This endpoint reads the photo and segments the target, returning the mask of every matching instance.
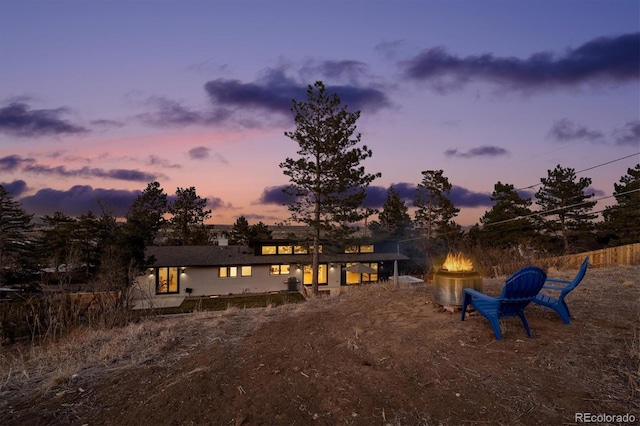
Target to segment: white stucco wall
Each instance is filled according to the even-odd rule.
[[[270,275],[270,265],[252,266],[252,275],[248,277],[235,277],[219,278],[218,267],[184,267],[184,272],[180,274],[178,294],[167,294],[155,295],[156,276],[152,274],[146,274],[138,278],[138,288],[134,293],[133,297],[136,308],[161,307],[179,306],[186,296],[238,295],[252,293],[264,293],[288,290],[288,285],[284,282],[290,277],[295,277],[302,282],[302,270],[298,269],[292,264],[290,275]],[[331,294],[339,294],[340,282],[340,267],[328,268],[328,284],[322,288],[331,288]],[[186,291],[187,287],[193,289],[189,295]]]

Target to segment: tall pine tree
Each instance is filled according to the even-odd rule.
[[[593,197],[594,193],[587,194],[585,192],[591,183],[591,179],[584,177],[578,179],[573,168],[563,168],[558,164],[554,170],[548,170],[548,178],[541,178],[542,187],[536,192],[537,203],[541,209],[540,217],[542,228],[550,234],[557,235],[562,239],[564,252],[571,252],[572,246],[578,249],[584,249],[583,245],[589,237],[589,232],[593,230],[593,220],[597,217],[591,211],[597,202],[588,200]]]
[[[338,95],[329,93],[322,82],[318,81],[312,86],[308,85],[306,101],[293,100],[292,111],[294,115],[295,129],[284,134],[299,145],[298,158],[287,158],[280,165],[285,175],[289,177],[290,185],[284,192],[289,195],[291,200],[288,206],[292,221],[308,225],[313,231],[313,248],[312,283],[314,294],[318,292],[319,250],[321,236],[325,235],[344,240],[348,239],[356,230],[354,225],[371,215],[372,211],[363,207],[366,196],[365,188],[381,174],[368,174],[360,163],[373,155],[371,150],[365,145],[359,146],[361,135],[356,132],[356,123],[360,115],[360,111],[350,112],[342,104]]]

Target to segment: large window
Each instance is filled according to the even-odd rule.
[[[252,266],[224,266],[219,268],[219,278],[234,278],[238,277],[238,274],[243,277],[252,276]]]
[[[261,254],[264,255],[272,255],[277,253],[277,248],[274,244],[273,246],[262,246],[261,249]]]
[[[289,275],[290,273],[290,265],[288,264],[278,264],[274,265],[270,265],[270,275]]]
[[[179,293],[179,267],[164,267],[162,268],[156,268],[156,294],[172,294]]]
[[[294,244],[283,244],[279,245],[267,245],[261,246],[261,255],[271,255],[306,254],[312,252],[313,248],[312,246],[306,246]],[[319,252],[322,253],[322,246],[319,247]]]
[[[374,251],[374,245],[356,245],[354,246],[350,246],[345,249],[345,253],[373,253]]]
[[[327,264],[320,264],[318,272],[318,284],[328,284],[327,272],[328,268],[327,269]],[[303,284],[308,285],[312,284],[312,265],[305,265],[304,268]]]
[[[378,281],[378,263],[361,263],[373,269],[376,273],[365,273],[361,274],[356,272],[346,272],[346,284],[355,284]],[[346,266],[348,267],[356,264],[354,263],[347,263]]]

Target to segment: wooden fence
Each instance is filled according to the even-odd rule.
[[[576,269],[580,267],[580,265],[586,256],[589,256],[589,265],[596,268],[605,267],[640,265],[640,243],[602,249],[576,254],[544,259],[540,259],[538,263],[542,263],[546,266],[558,266]]]

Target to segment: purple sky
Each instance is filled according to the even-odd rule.
[[[291,98],[304,99],[306,86],[320,79],[351,108],[363,111],[357,128],[374,155],[364,163],[369,172],[382,172],[369,191],[368,204],[380,208],[391,184],[410,202],[423,170],[442,169],[453,186],[451,199],[462,210],[456,221],[471,226],[491,207],[489,197],[497,181],[523,189],[537,184],[558,164],[581,172],[578,177],[591,177],[598,210],[612,203],[613,184],[640,160],[640,4],[637,0],[407,1],[143,1],[0,0],[0,182],[28,211],[39,216],[60,210],[72,216],[99,210],[98,202],[121,215],[149,182],[157,180],[170,196],[178,188],[193,187],[213,208],[211,223],[230,224],[243,214],[250,222],[278,223],[288,217],[281,188],[288,183],[279,166],[287,156],[296,157],[297,145],[283,134],[292,129]]]

